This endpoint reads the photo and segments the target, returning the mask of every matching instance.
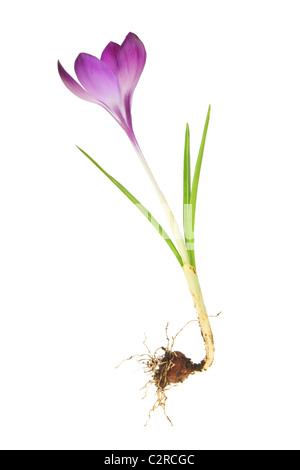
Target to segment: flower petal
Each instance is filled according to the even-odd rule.
[[[116,77],[107,65],[107,64],[100,60],[96,57],[85,53],[80,53],[75,62],[75,72],[80,82],[90,95],[101,102],[108,107],[111,108],[119,107],[120,101],[120,88]]]
[[[146,59],[146,51],[144,45],[136,35],[132,33],[129,33],[120,47],[117,60],[118,62],[118,76],[121,89],[124,95],[129,92],[132,93],[135,88],[137,84],[144,67]]]
[[[110,42],[103,51],[101,57],[101,61],[105,62],[112,72],[113,72],[116,76],[118,71],[117,58],[120,49],[120,45],[116,43],[112,42]]]
[[[98,100],[95,99],[91,96],[73,79],[66,71],[62,66],[58,60],[58,68],[59,74],[62,80],[66,87],[78,97],[87,101],[89,101],[95,103],[100,104]]]

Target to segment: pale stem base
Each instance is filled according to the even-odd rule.
[[[204,303],[202,294],[198,278],[196,271],[192,266],[187,263],[184,263],[183,268],[184,273],[188,283],[188,285],[194,301],[194,305],[196,310],[201,331],[202,336],[205,344],[206,356],[204,360],[202,365],[201,372],[207,370],[212,364],[214,360],[214,350],[215,352],[213,336],[209,320]]]

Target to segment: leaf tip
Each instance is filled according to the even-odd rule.
[[[75,147],[77,147],[77,149],[83,153],[85,153],[79,146],[75,144]]]
[[[185,131],[186,137],[190,138],[189,137],[190,133],[189,125],[190,124],[186,123],[186,133]]]

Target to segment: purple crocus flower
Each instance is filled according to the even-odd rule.
[[[101,59],[85,53],[80,53],[75,62],[75,71],[80,84],[69,75],[58,61],[58,70],[61,78],[67,88],[80,98],[90,102],[95,103],[103,107],[112,115],[125,131],[136,148],[138,145],[132,128],[131,105],[133,93],[144,67],[146,59],[146,53],[144,45],[135,34],[129,32],[121,46],[111,41],[102,52]]]
[[[181,232],[172,212],[139,146],[132,128],[131,105],[133,93],[144,67],[146,59],[146,53],[144,45],[135,34],[129,32],[121,46],[111,41],[103,51],[100,59],[94,56],[84,53],[79,54],[75,62],[75,71],[80,84],[73,79],[58,61],[58,68],[60,76],[67,88],[80,98],[99,105],[105,108],[121,126],[129,137],[142,164],[155,189],[169,221],[177,243],[183,262],[189,263],[189,258]]]

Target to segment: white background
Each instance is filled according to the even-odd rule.
[[[300,35],[298,1],[168,1],[18,1],[1,3],[1,157],[0,180],[1,209],[0,390],[0,448],[10,449],[299,449],[299,345],[300,323],[299,289],[299,195],[300,147],[299,138],[300,80],[299,57]],[[58,58],[71,74],[77,53],[86,52],[99,56],[110,39],[120,43],[131,30],[143,40],[149,58],[135,93],[133,105],[134,128],[142,149],[176,216],[181,223],[183,142],[186,121],[190,123],[194,165],[208,105],[213,105],[200,183],[196,225],[196,253],[199,276],[209,314],[223,313],[212,321],[216,350],[216,361],[207,373],[195,375],[170,392],[166,408],[174,424],[172,428],[159,409],[145,428],[144,424],[154,400],[153,390],[144,401],[140,389],[148,379],[134,359],[115,371],[116,364],[132,354],[144,352],[143,341],[146,332],[150,349],[165,345],[164,329],[168,320],[173,335],[189,320],[195,318],[192,300],[178,262],[160,237],[136,209],[74,146],[79,145],[138,197],[169,231],[151,186],[124,132],[103,109],[74,97],[61,83],[55,66]],[[203,343],[196,323],[191,323],[179,337],[175,347],[197,362],[203,358]]]

